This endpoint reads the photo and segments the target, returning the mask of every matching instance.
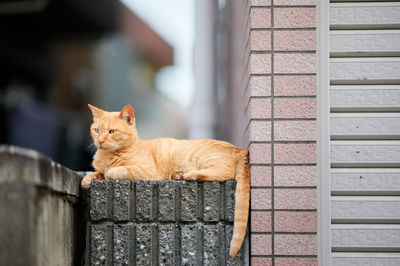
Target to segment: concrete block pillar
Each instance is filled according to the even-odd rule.
[[[90,193],[90,221],[88,226],[87,245],[88,254],[86,265],[239,265],[243,265],[243,248],[234,260],[229,257],[229,251],[232,234],[234,213],[234,199],[235,181],[229,181],[224,183],[212,182],[163,181],[94,180],[91,186]]]

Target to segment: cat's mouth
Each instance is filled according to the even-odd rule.
[[[106,149],[104,145],[105,144],[100,144],[100,142],[98,145],[98,149]]]
[[[104,143],[102,144],[98,144],[98,149],[105,150],[112,150],[113,148],[113,147],[109,145],[105,145]]]

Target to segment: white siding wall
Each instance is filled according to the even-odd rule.
[[[373,2],[347,1],[331,1],[329,8],[330,18],[330,70],[330,158],[331,168],[330,172],[331,244],[331,265],[376,265],[389,266],[400,265],[400,2],[391,2],[377,1]]]

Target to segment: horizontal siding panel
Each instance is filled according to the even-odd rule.
[[[387,28],[395,28],[400,26],[400,3],[364,3],[334,3],[330,5],[330,21],[331,29],[361,29],[368,28],[366,29]]]
[[[382,55],[386,56],[391,55],[400,55],[400,30],[362,30],[356,31],[348,30],[346,31],[330,31],[330,46],[331,56],[375,56]]]
[[[331,3],[342,2],[353,2],[351,3],[358,2],[390,2],[387,0],[330,0]]]
[[[335,114],[331,114],[330,125],[331,139],[400,139],[400,113],[337,113]]]
[[[393,251],[400,251],[400,225],[389,225],[381,224],[377,225],[359,224],[334,224],[331,226],[332,232],[331,230],[332,251]]]
[[[331,111],[400,111],[400,86],[396,85],[356,85],[348,86],[340,85],[338,86],[330,86],[330,97]]]
[[[400,197],[386,197],[372,196],[368,197],[364,196],[335,196],[331,198],[331,208],[332,222],[341,223],[395,223],[400,221]]]
[[[331,170],[331,187],[332,195],[400,195],[400,169],[389,168],[373,169],[357,168],[349,169],[347,168],[341,169],[336,168]]]
[[[329,64],[330,86],[330,160],[331,166],[329,178],[331,191],[330,195],[331,235],[331,265],[352,265],[356,266],[375,265],[389,266],[400,265],[400,51],[400,1],[361,0],[357,1],[345,0],[331,0],[329,6],[330,34],[329,38],[330,58]]]
[[[378,266],[376,265],[383,266],[396,266],[400,265],[400,253],[370,253],[362,252],[364,253],[332,252],[332,266]]]
[[[369,57],[367,58],[331,58],[330,63],[330,74],[331,84],[371,84],[400,83],[400,58],[394,57]]]
[[[400,141],[331,141],[331,163],[332,167],[347,167],[345,166],[354,167],[400,167]]]

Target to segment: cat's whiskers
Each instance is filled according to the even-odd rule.
[[[88,145],[87,150],[92,154],[94,154],[95,153],[97,149],[95,145],[94,141],[90,141],[92,142]]]

